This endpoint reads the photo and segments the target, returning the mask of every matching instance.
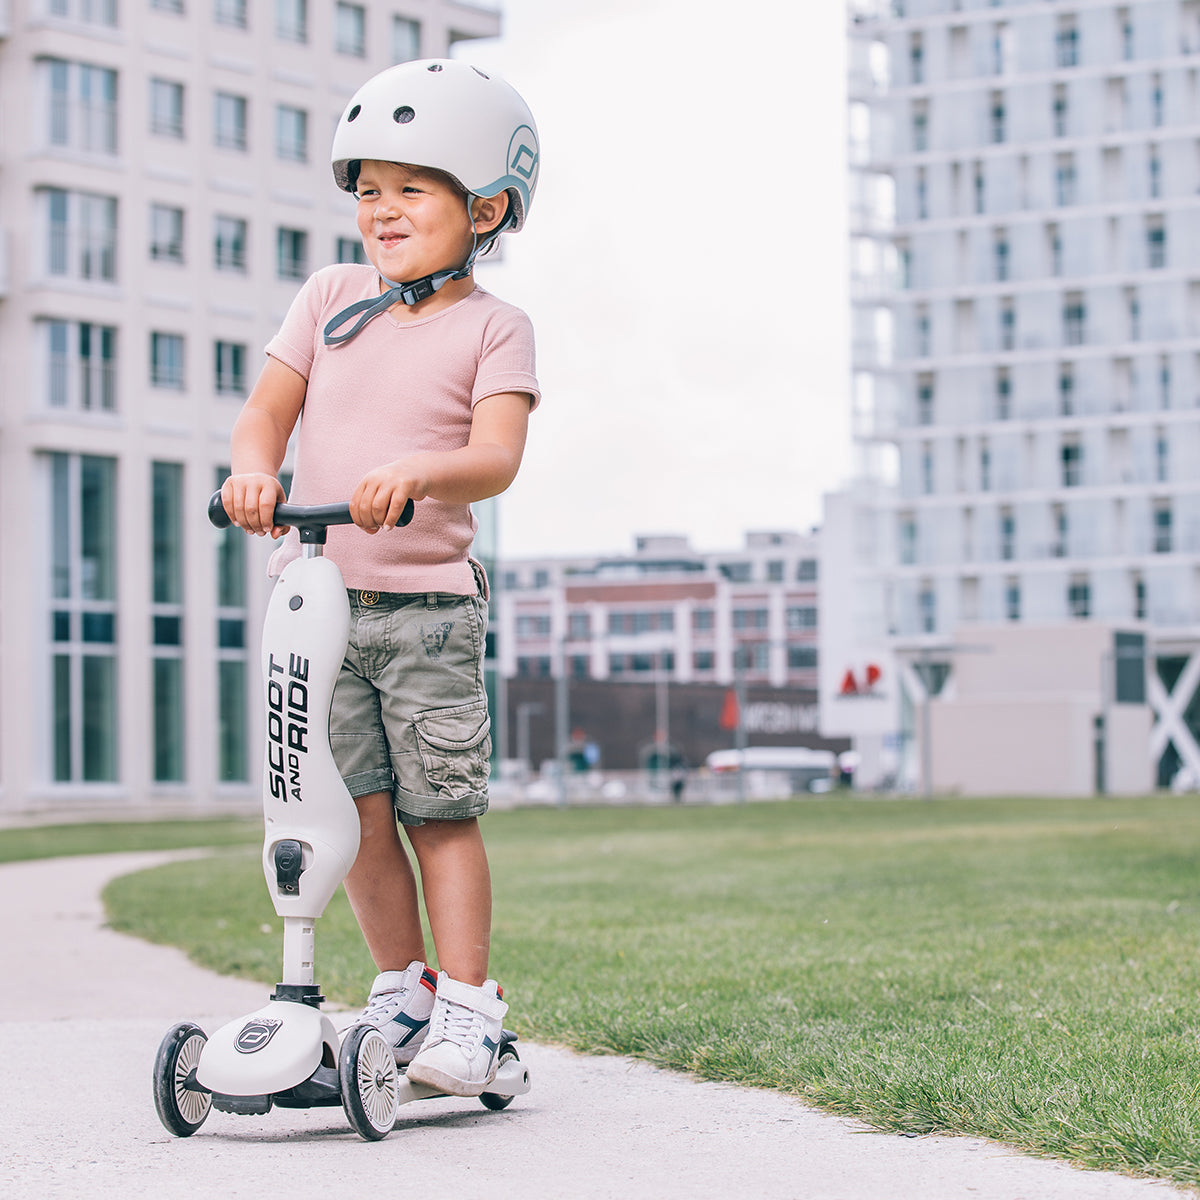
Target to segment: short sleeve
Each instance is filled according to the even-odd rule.
[[[523,311],[507,304],[488,319],[471,398],[472,407],[489,396],[505,393],[525,393],[531,396],[531,409],[537,407],[541,395],[536,373],[534,333],[531,321]]]
[[[278,332],[265,346],[266,353],[298,373],[305,379],[309,378],[314,359],[322,308],[319,273],[309,277],[296,295]]]

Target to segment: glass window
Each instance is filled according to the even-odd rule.
[[[222,782],[246,782],[250,777],[248,731],[246,625],[248,618],[247,567],[247,539],[241,530],[231,527],[217,534],[216,550],[217,558],[217,624],[215,642],[217,661],[217,701],[216,724],[217,731],[218,777]],[[219,469],[215,475],[215,487],[219,488],[229,472]]]
[[[818,650],[817,646],[809,644],[789,645],[787,649],[788,667],[793,670],[813,670],[818,666]]]
[[[178,14],[183,14],[185,10],[183,0],[150,0],[150,7],[160,11]]]
[[[918,603],[920,630],[926,633],[932,633],[936,631],[936,593],[930,583],[923,583],[918,594]]]
[[[116,459],[54,453],[47,455],[48,510],[51,515],[49,584],[51,629],[50,672],[53,733],[49,776],[57,782],[114,782],[117,778],[117,713],[115,492]]]
[[[1003,96],[999,93],[994,93],[991,98],[990,119],[990,133],[991,141],[996,144],[1003,143],[1006,139],[1006,108]]]
[[[247,29],[247,5],[246,0],[214,0],[213,15],[215,24],[236,28]]]
[[[183,467],[178,463],[153,462],[152,467],[151,498],[151,625],[153,704],[153,776],[156,782],[181,782],[184,778],[184,688],[183,635],[184,556],[182,507],[183,487]]]
[[[1079,39],[1078,30],[1073,17],[1060,19],[1055,35],[1056,57],[1058,67],[1063,68],[1078,66],[1078,45]]]
[[[45,402],[48,408],[77,412],[116,411],[116,385],[117,331],[115,327],[83,322],[49,320],[39,323],[39,336],[44,347],[46,366],[46,383]]]
[[[149,127],[152,134],[180,139],[184,137],[184,89],[182,83],[152,77],[149,84],[150,90],[149,106],[150,110]]]
[[[364,8],[359,5],[338,0],[335,10],[335,43],[337,52],[360,57],[365,55],[366,32],[365,28],[366,16]]]
[[[116,0],[47,0],[47,13],[52,16],[84,23],[113,27],[117,26]]]
[[[214,342],[214,376],[216,393],[224,395],[244,395],[246,388],[245,367],[247,356],[247,348],[246,344],[220,340]]]
[[[1170,502],[1165,500],[1155,502],[1153,514],[1153,549],[1155,553],[1171,553],[1173,549],[1172,511]]]
[[[1162,216],[1153,216],[1146,219],[1146,248],[1147,266],[1151,269],[1162,269],[1166,264],[1166,231]]]
[[[291,280],[304,280],[308,273],[308,235],[305,231],[279,227],[277,231],[277,274],[280,279]]]
[[[307,0],[275,0],[275,26],[276,36],[282,40],[302,43],[307,41]]]
[[[184,262],[184,211],[180,208],[158,204],[152,204],[150,210],[150,256],[152,260],[179,263]]]
[[[1019,581],[1015,578],[1008,578],[1005,584],[1005,618],[1010,621],[1019,621],[1021,614],[1021,590]]]
[[[767,628],[768,622],[768,610],[760,608],[750,609],[733,609],[733,629],[738,630],[752,629],[757,630],[763,630]]]
[[[49,100],[45,108],[48,123],[47,138],[49,145],[90,153],[113,155],[117,148],[117,72],[112,69],[48,58],[41,66]]]
[[[214,106],[214,143],[217,147],[243,151],[247,149],[247,99],[242,96],[218,91],[215,95]]]
[[[288,161],[303,162],[307,160],[308,116],[307,111],[292,106],[281,104],[276,106],[276,152],[278,157]]]
[[[49,188],[41,192],[48,236],[46,266],[50,276],[111,282],[116,280],[117,222],[117,201],[114,197]]]
[[[1066,154],[1057,157],[1055,168],[1055,193],[1057,205],[1068,206],[1076,203],[1077,178],[1074,155]]]
[[[184,339],[182,335],[169,333],[154,332],[150,333],[150,381],[152,386],[177,390],[183,390],[185,385],[184,368]]]
[[[789,606],[786,611],[786,621],[788,629],[815,629],[818,621],[818,611],[816,605],[804,605],[802,606]]]
[[[336,241],[335,254],[335,260],[339,263],[356,263],[365,264],[367,260],[365,249],[360,238],[338,237]]]
[[[392,57],[394,63],[400,63],[420,58],[420,25],[418,21],[395,15],[392,25]]]
[[[1064,340],[1068,345],[1082,345],[1086,339],[1086,307],[1081,294],[1069,294],[1064,301],[1063,312]]]
[[[1083,576],[1071,577],[1068,587],[1068,613],[1074,619],[1086,619],[1091,615],[1090,608],[1091,593],[1089,580]]]
[[[1063,487],[1075,487],[1080,485],[1082,481],[1082,444],[1074,438],[1069,438],[1063,442],[1060,450],[1061,466],[1061,481]]]
[[[230,270],[244,272],[246,268],[247,223],[244,219],[223,215],[216,215],[214,222],[214,266],[219,270]]]

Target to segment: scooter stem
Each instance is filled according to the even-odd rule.
[[[305,917],[284,916],[284,934],[282,976],[281,983],[288,985],[313,985],[315,981],[315,923],[313,919]]]

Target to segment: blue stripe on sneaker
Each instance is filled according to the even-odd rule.
[[[419,1033],[427,1028],[429,1024],[429,1019],[421,1020],[400,1012],[393,1018],[391,1023],[400,1025],[409,1031],[394,1045],[398,1047],[405,1046]]]
[[[482,1040],[482,1044],[493,1054],[496,1050],[499,1043],[485,1036]]]

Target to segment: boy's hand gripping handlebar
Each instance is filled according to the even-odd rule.
[[[284,502],[276,505],[274,511],[274,520],[279,524],[298,528],[301,543],[324,544],[327,527],[333,525],[353,524],[348,502],[318,505],[297,505]],[[220,490],[211,496],[208,508],[209,521],[215,528],[224,529],[234,524],[223,506]],[[403,527],[410,523],[414,514],[414,502],[409,498],[397,523],[397,527]]]

